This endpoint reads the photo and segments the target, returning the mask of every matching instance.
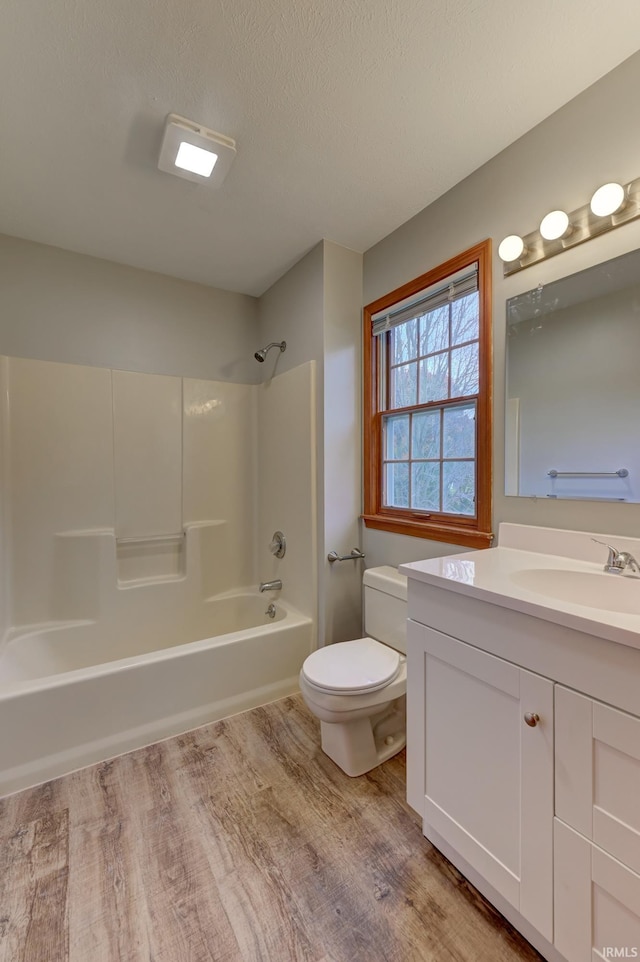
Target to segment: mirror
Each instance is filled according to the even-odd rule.
[[[640,498],[640,251],[634,251],[557,281],[520,294],[507,301],[507,353],[505,433],[505,494],[533,497],[638,502]]]

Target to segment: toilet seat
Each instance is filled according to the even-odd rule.
[[[398,652],[369,637],[329,645],[315,651],[305,660],[302,671],[304,679],[312,689],[322,693],[338,695],[352,695],[372,693],[387,687],[397,676],[401,666],[401,658]]]

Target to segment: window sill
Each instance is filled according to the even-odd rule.
[[[491,546],[494,536],[491,532],[485,532],[439,522],[427,523],[423,521],[406,520],[378,515],[362,514],[362,518],[366,527],[431,540],[478,549],[487,548]]]

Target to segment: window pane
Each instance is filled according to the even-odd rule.
[[[428,312],[420,318],[420,355],[429,354],[448,348],[449,344],[449,307],[446,305],[433,311]]]
[[[475,516],[475,462],[443,462],[443,512]]]
[[[417,380],[417,362],[409,363],[392,369],[391,374],[391,407],[395,408],[411,406],[416,404]]]
[[[440,410],[434,410],[414,414],[412,432],[412,458],[417,459],[440,458]]]
[[[451,397],[461,397],[478,393],[479,377],[478,342],[451,351]]]
[[[475,454],[475,405],[465,405],[452,408],[445,409],[444,413],[443,438],[443,454],[445,458],[473,458]]]
[[[440,463],[412,463],[412,507],[418,509],[440,511]]]
[[[409,415],[403,415],[394,417],[385,418],[386,450],[386,459],[391,460],[397,460],[408,459],[409,455]]]
[[[451,335],[453,345],[479,338],[479,296],[477,291],[452,302]]]
[[[409,361],[417,356],[417,329],[418,323],[417,319],[413,319],[392,329],[392,348],[393,364],[400,364]]]
[[[420,361],[420,390],[419,403],[446,399],[448,395],[448,353],[443,353]]]
[[[389,506],[404,507],[409,507],[409,467],[408,463],[386,464],[385,504]]]

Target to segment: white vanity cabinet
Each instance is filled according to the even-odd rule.
[[[511,554],[488,551],[402,566],[408,576],[407,689],[407,801],[423,818],[423,832],[550,962],[595,962],[608,958],[640,959],[640,615],[602,615],[602,637],[581,611],[559,606],[557,616],[522,590],[503,597],[485,572],[491,564],[497,580],[515,564]],[[524,552],[529,570],[567,570],[570,562]],[[617,616],[625,643],[615,642]],[[447,579],[459,578],[452,588]]]
[[[558,684],[555,694],[557,718],[556,725],[556,816],[640,875],[640,718],[595,701]]]
[[[417,737],[416,751],[424,758],[424,795],[423,816],[427,835],[438,834],[551,942],[552,936],[553,752],[553,682],[427,627],[409,621],[408,634],[413,680],[419,675],[424,689],[424,725]]]
[[[626,957],[640,958],[640,718],[596,701],[558,684],[555,691],[556,716],[555,805],[555,945],[568,960],[589,960],[607,957],[604,949],[627,950]]]
[[[554,821],[554,946],[570,962],[594,962],[608,958],[627,959],[640,958],[640,876],[626,866],[559,820]]]

